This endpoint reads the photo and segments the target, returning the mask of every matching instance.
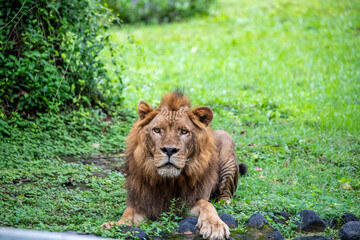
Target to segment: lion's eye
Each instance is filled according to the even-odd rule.
[[[153,132],[156,133],[160,133],[161,132],[160,128],[153,128]]]
[[[188,134],[189,132],[189,131],[185,129],[181,129],[181,134],[184,135]]]

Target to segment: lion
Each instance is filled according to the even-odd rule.
[[[176,199],[186,205],[192,214],[198,217],[197,226],[200,230],[200,234],[206,239],[227,239],[230,234],[228,226],[220,219],[215,208],[208,200],[215,198],[220,201],[230,202],[232,196],[236,190],[239,173],[246,174],[246,165],[238,163],[235,153],[233,138],[227,132],[220,130],[213,131],[210,126],[213,116],[212,110],[208,107],[196,107],[191,109],[190,101],[182,92],[172,92],[164,95],[158,108],[154,109],[144,101],[140,102],[137,110],[139,118],[134,124],[126,140],[126,158],[125,163],[127,198],[128,205],[119,221],[104,223],[102,228],[111,228],[115,225],[125,224],[130,225],[136,225],[147,219],[154,220],[162,213],[168,210],[172,199]]]

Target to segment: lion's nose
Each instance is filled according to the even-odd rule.
[[[169,148],[166,147],[159,149],[164,153],[168,155],[169,157],[178,152],[180,150],[177,148]]]

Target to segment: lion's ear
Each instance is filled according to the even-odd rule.
[[[153,108],[146,103],[147,102],[141,101],[138,106],[137,111],[140,119],[144,119],[147,114],[153,111]]]
[[[213,118],[213,111],[208,107],[199,107],[192,109],[192,113],[197,117],[200,122],[201,122],[206,126],[208,126],[212,120]]]

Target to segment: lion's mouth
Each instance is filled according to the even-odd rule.
[[[180,168],[175,165],[174,164],[170,162],[166,162],[166,163],[158,167],[158,169],[163,168],[169,168],[173,167],[180,170]]]
[[[181,173],[181,169],[175,165],[170,162],[168,162],[162,165],[157,168],[157,173],[161,176],[165,178],[173,178],[178,177]]]

